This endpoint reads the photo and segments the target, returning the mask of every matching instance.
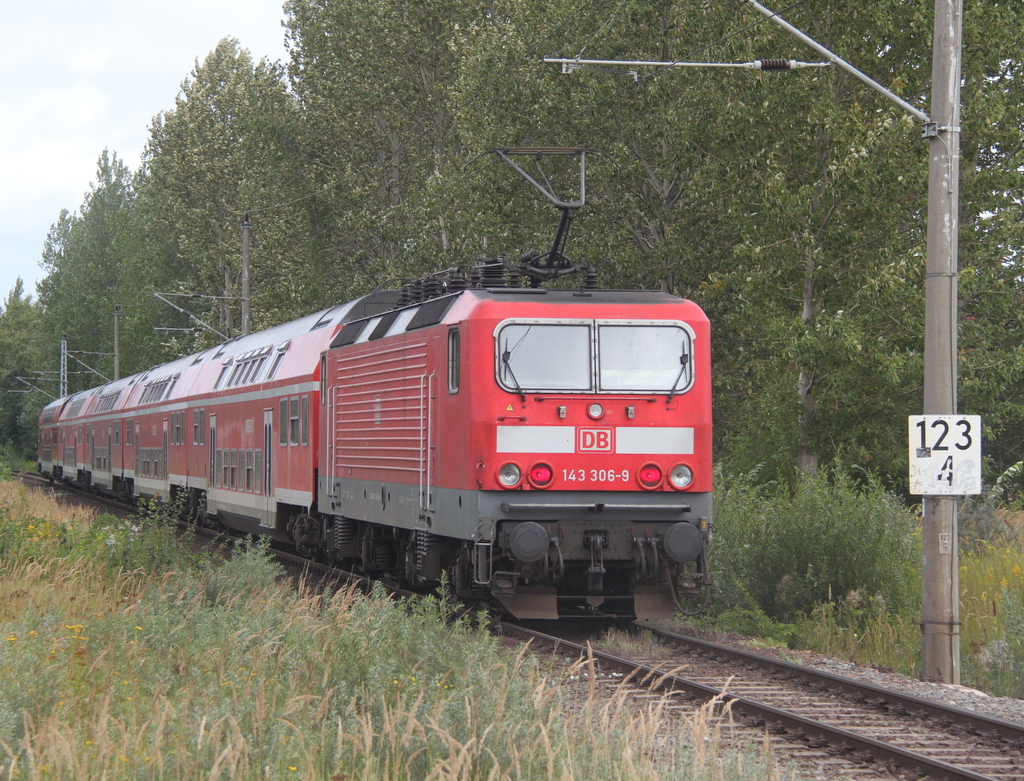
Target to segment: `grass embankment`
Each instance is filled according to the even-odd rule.
[[[128,526],[111,517],[70,510],[8,481],[0,485],[0,777],[24,779],[548,779],[766,779],[778,772],[747,755],[719,756],[706,711],[681,725],[665,720],[664,703],[640,712],[620,698],[583,700],[570,709],[557,679],[549,679],[529,656],[512,654],[471,622],[447,622],[444,603],[427,599],[413,606],[395,604],[380,594],[363,597],[350,592],[319,595],[288,584],[260,544],[250,545],[219,566],[180,542],[156,513]]]

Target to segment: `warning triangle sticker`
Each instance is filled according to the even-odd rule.
[[[511,412],[515,410],[513,410],[513,406],[511,403],[507,406],[506,410],[507,412]]]

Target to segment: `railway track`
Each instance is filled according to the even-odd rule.
[[[24,484],[37,488],[52,489],[59,497],[63,496],[83,504],[89,505],[123,518],[129,517],[136,513],[136,508],[100,494],[84,491],[59,483],[51,481],[46,477],[35,472],[20,471],[12,473]]]
[[[657,659],[627,659],[523,626],[503,622],[501,632],[553,648],[561,654],[592,659],[595,676],[611,676],[616,686],[633,685],[640,697],[661,696],[675,704],[695,706],[718,698],[732,718],[767,735],[773,744],[789,743],[786,756],[804,764],[829,763],[838,778],[861,774],[971,781],[1024,779],[1024,726],[1019,725],[831,674],[712,643],[652,629],[663,645],[664,654]]]

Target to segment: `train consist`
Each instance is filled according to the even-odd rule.
[[[429,587],[447,576],[454,592],[466,599],[499,603],[517,618],[554,618],[582,615],[668,617],[709,587],[706,551],[712,520],[710,337],[708,319],[694,302],[657,292],[596,290],[592,276],[578,289],[545,289],[492,263],[370,295],[53,402],[42,411],[39,427],[39,471],[58,480],[129,499],[143,497],[176,503],[228,527],[290,543],[306,556],[347,563],[398,582]]]

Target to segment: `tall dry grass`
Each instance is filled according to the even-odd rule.
[[[175,560],[159,527],[142,521],[118,530],[103,517],[46,518],[47,509],[28,509],[36,499],[3,485],[0,502],[0,532],[11,545],[0,562],[0,777],[24,779],[549,779],[657,779],[674,776],[711,781],[775,777],[771,758],[717,751],[721,726],[710,711],[683,719],[672,716],[669,699],[640,709],[623,694],[605,698],[592,686],[580,700],[527,654],[512,655],[470,620],[451,622],[443,599],[396,605],[380,592],[365,596],[346,591],[326,595],[287,583],[261,543],[248,544],[220,567],[184,548]],[[163,552],[156,558],[141,555],[152,532]],[[39,520],[62,526],[59,531],[38,536]],[[143,561],[144,567],[126,569],[125,561]]]

